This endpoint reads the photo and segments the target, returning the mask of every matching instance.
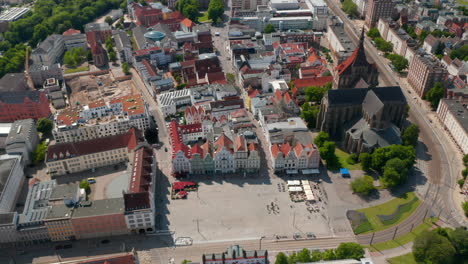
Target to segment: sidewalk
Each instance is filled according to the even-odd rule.
[[[411,252],[412,250],[413,243],[411,241],[410,243],[403,245],[400,247],[387,250],[379,252],[369,252],[369,254],[372,258],[373,262],[376,264],[385,264],[389,263],[386,260],[386,259],[395,257],[406,254]]]

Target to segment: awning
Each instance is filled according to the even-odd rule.
[[[294,186],[301,185],[301,182],[298,180],[288,180],[287,182],[288,186]]]
[[[319,169],[304,169],[303,171],[302,169],[302,174],[308,175],[309,174],[318,174],[320,173]]]
[[[289,192],[301,192],[303,190],[302,187],[296,186],[292,186],[288,188]]]
[[[298,174],[298,170],[286,170],[286,174]],[[298,180],[299,184],[297,185],[300,185],[300,183]]]

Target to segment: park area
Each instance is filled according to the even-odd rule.
[[[413,255],[411,252],[400,256],[398,256],[393,258],[387,259],[388,262],[392,264],[417,264],[417,263],[414,259]]]
[[[337,148],[335,151],[335,153],[338,158],[340,165],[341,168],[346,168],[350,170],[362,170],[360,163],[357,163],[350,161],[349,157],[351,155]]]
[[[363,234],[383,230],[391,227],[401,222],[413,213],[417,208],[421,202],[413,192],[409,192],[399,197],[391,200],[385,203],[367,208],[355,210],[351,210],[347,212],[347,216],[351,223],[355,234]]]

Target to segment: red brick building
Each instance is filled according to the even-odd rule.
[[[73,228],[77,239],[83,239],[90,238],[111,236],[127,234],[128,231],[124,215],[124,202],[123,198],[114,198],[110,199],[98,200],[81,202],[79,207],[75,208],[71,219]]]
[[[142,6],[136,3],[134,4],[133,4],[135,15],[137,21],[137,25],[141,25],[147,27],[154,25],[158,23],[162,20],[163,20],[163,14],[161,10],[159,9],[152,8],[151,6]]]
[[[37,119],[50,116],[51,112],[49,107],[49,103],[46,97],[44,92],[38,91],[10,91],[6,92],[0,92],[0,122],[13,122],[17,120],[32,118],[37,120]]]
[[[110,26],[106,23],[90,23],[85,25],[85,32],[87,41],[91,46],[91,43],[97,42],[104,43],[106,39],[107,38],[112,36],[112,30]]]

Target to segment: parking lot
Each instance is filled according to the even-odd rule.
[[[251,239],[257,239],[263,236],[270,238],[282,237],[284,239],[292,239],[294,235],[305,238],[312,233],[318,237],[325,237],[330,236],[328,221],[323,210],[316,212],[308,210],[305,202],[295,203],[291,201],[288,191],[285,181],[279,178],[272,179],[264,177],[250,178],[237,177],[234,179],[227,175],[225,181],[220,174],[212,177],[221,180],[212,180],[206,179],[199,182],[198,193],[190,192],[187,200],[170,200],[168,207],[169,212],[167,225],[169,230],[175,231],[175,237],[191,237],[194,242],[201,241]]]

